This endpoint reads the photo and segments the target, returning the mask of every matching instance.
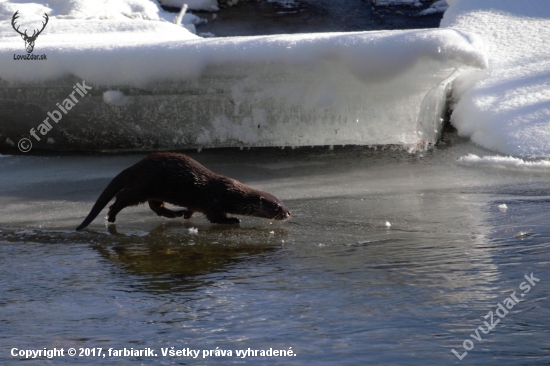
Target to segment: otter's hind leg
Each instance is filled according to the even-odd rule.
[[[149,206],[158,216],[163,216],[169,218],[174,218],[183,216],[185,219],[189,219],[193,215],[193,211],[185,210],[174,211],[166,208],[164,202],[155,200],[148,200]]]
[[[130,206],[134,206],[139,204],[145,202],[145,199],[142,199],[134,192],[126,190],[122,190],[116,195],[116,199],[113,205],[109,206],[109,211],[107,217],[109,222],[115,222],[116,216],[120,211],[126,207]]]

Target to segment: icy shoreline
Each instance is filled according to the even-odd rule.
[[[212,39],[187,39],[182,41],[134,43],[130,39],[122,40],[115,46],[104,47],[101,43],[71,46],[54,39],[49,45],[45,40],[39,50],[48,55],[48,61],[29,63],[10,61],[0,65],[0,104],[8,112],[0,127],[0,148],[14,148],[21,137],[28,137],[30,129],[41,123],[79,80],[92,86],[91,97],[85,99],[48,132],[48,140],[33,141],[33,147],[52,150],[161,149],[243,146],[301,146],[338,144],[424,146],[435,143],[439,135],[451,75],[458,69],[483,69],[486,65],[485,55],[477,49],[475,38],[470,39],[455,30],[428,30],[290,35]],[[19,43],[9,42],[0,47],[0,58],[7,58],[21,47]],[[125,102],[117,105],[103,94],[117,91],[124,93]]]

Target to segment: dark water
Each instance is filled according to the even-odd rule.
[[[120,212],[116,226],[106,226],[100,217],[84,232],[74,231],[110,178],[142,156],[16,156],[0,158],[0,364],[18,364],[22,358],[9,355],[12,349],[64,348],[65,357],[29,359],[28,365],[86,364],[197,365],[226,364],[365,365],[550,365],[550,299],[550,242],[548,173],[462,166],[455,160],[469,153],[490,154],[452,135],[445,145],[421,154],[367,148],[214,150],[190,154],[212,169],[278,195],[292,210],[294,219],[281,223],[244,217],[241,227],[212,225],[199,215],[189,222],[159,218],[143,205]],[[487,335],[479,331],[481,342],[471,337],[489,313],[514,292],[519,301]],[[236,350],[291,349],[296,357],[236,357]],[[158,357],[108,357],[108,349],[140,349],[153,348]],[[106,357],[71,357],[65,354],[71,348],[101,348]],[[162,348],[201,350],[199,357],[162,357]],[[526,293],[518,287],[531,272],[539,281]],[[460,361],[450,350],[463,354],[463,341],[470,340],[474,348]],[[232,356],[203,356],[203,350],[232,350]]]
[[[207,24],[200,25],[196,28],[198,33],[210,32],[219,37],[302,33],[362,31],[404,29],[438,28],[442,13],[419,17],[415,16],[423,9],[407,6],[373,7],[370,1],[353,0],[345,1],[323,0],[305,0],[293,2],[285,7],[276,2],[259,1],[245,2],[241,1],[235,6],[222,8],[216,15],[215,20],[210,12],[193,12],[198,16],[208,20]]]

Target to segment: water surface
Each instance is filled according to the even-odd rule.
[[[550,365],[549,337],[550,241],[548,180],[550,173],[467,167],[457,164],[456,159],[469,153],[491,154],[451,134],[444,144],[429,152],[410,154],[401,150],[357,148],[215,150],[188,153],[207,167],[279,196],[293,211],[293,219],[282,223],[246,217],[240,227],[210,225],[200,213],[189,220],[159,218],[145,205],[122,210],[115,225],[106,226],[101,216],[82,232],[74,232],[109,179],[144,155],[89,155],[10,156],[0,159],[0,358],[2,364],[18,363],[21,357],[10,357],[10,349],[70,348],[153,348],[159,357],[65,357],[29,360],[27,365],[62,364],[196,364],[397,365],[493,364],[506,365]],[[485,321],[483,317],[516,290],[516,297],[523,293],[519,286],[531,272],[540,280],[487,335],[480,332],[482,342],[469,336]],[[232,350],[233,357],[161,357],[161,347]],[[296,357],[235,357],[235,350],[270,349],[288,350],[291,346]],[[475,346],[460,362],[451,349],[463,354],[466,338]]]

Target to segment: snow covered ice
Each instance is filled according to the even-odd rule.
[[[34,142],[34,148],[99,150],[104,149],[174,149],[227,146],[297,146],[350,144],[373,145],[394,144],[412,148],[435,143],[440,133],[446,97],[457,70],[486,68],[486,55],[475,45],[475,36],[449,29],[347,33],[332,33],[203,39],[192,34],[185,28],[165,21],[168,17],[157,5],[119,0],[115,8],[106,8],[104,4],[80,0],[87,12],[78,12],[78,7],[15,3],[4,1],[0,10],[3,21],[0,27],[0,58],[7,61],[0,63],[0,100],[6,116],[0,124],[0,147],[9,147],[44,120],[57,103],[62,102],[75,83],[84,81],[93,87],[89,97],[79,102],[47,135],[56,143]],[[44,11],[51,13],[49,25],[37,41],[35,54],[47,54],[47,61],[23,62],[13,60],[13,55],[23,53],[22,41],[8,21],[17,9],[28,18],[20,23],[32,29]]]

